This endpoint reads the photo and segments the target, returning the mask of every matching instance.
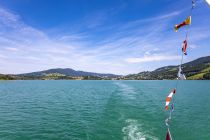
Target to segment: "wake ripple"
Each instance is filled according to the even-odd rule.
[[[118,82],[114,83],[119,87],[120,90],[123,95],[130,99],[135,99],[135,95],[137,94],[134,88],[126,84]]]
[[[138,120],[128,119],[124,122],[126,122],[126,126],[122,128],[122,130],[124,137],[123,135],[123,140],[149,140],[147,139],[152,140],[157,140],[159,139],[155,137],[150,135],[147,133],[143,131],[141,125],[136,121]]]

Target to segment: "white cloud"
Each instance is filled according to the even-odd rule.
[[[174,62],[179,59],[180,49],[177,47],[181,46],[182,36],[180,36],[180,32],[175,34],[171,28],[171,31],[165,31],[169,24],[171,27],[171,19],[180,14],[180,12],[172,12],[165,15],[161,15],[153,18],[141,19],[119,25],[114,25],[110,27],[103,26],[104,31],[107,29],[111,30],[110,32],[106,31],[107,35],[101,39],[96,41],[94,40],[99,36],[93,36],[88,32],[84,32],[70,33],[65,35],[57,33],[54,35],[48,34],[43,31],[30,26],[21,21],[21,17],[7,10],[0,8],[0,59],[1,57],[0,64],[2,67],[0,73],[19,73],[28,72],[52,68],[65,67],[71,68],[79,70],[108,73],[125,74],[151,69],[154,69],[160,66],[168,65],[167,61]],[[196,40],[205,39],[209,36],[209,32],[205,31],[205,27],[202,28],[206,35],[197,32],[194,36],[190,36],[196,45]],[[144,62],[148,65],[147,61],[151,64],[145,68]],[[157,66],[155,62],[162,62]],[[141,67],[137,64],[141,62]],[[93,41],[89,41],[92,37]]]
[[[15,52],[19,51],[19,49],[12,47],[5,47],[4,49],[8,50],[9,51]]]
[[[181,59],[180,58],[180,56],[176,56],[164,55],[156,55],[152,56],[147,56],[136,58],[129,58],[125,59],[126,62],[131,63],[142,63],[147,62],[162,61],[177,60]]]
[[[199,48],[199,46],[195,44],[191,44],[190,46],[189,44],[189,48],[193,49],[198,48]]]
[[[10,12],[9,11],[2,8],[0,8],[0,20],[2,23],[3,24],[7,26],[9,26],[15,28],[19,26],[19,25],[15,23],[18,22],[19,22],[20,17],[17,15]]]

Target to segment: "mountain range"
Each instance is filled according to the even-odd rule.
[[[5,80],[34,80],[38,79],[43,80],[55,80],[59,79],[76,80],[109,80],[113,79],[120,80],[155,80],[172,79],[176,79],[179,66],[175,65],[177,66],[167,66],[159,68],[153,71],[146,71],[135,74],[130,74],[125,76],[112,74],[96,73],[92,72],[78,71],[68,68],[62,69],[63,68],[52,69],[41,71],[29,73],[19,74],[13,75],[15,74],[10,74],[6,75],[0,74],[0,79]],[[202,57],[190,62],[186,63],[182,65],[182,69],[186,76],[188,80],[199,80],[210,79],[210,56],[205,56],[207,57]]]
[[[11,75],[14,77],[20,79],[43,79],[47,80],[52,79],[66,79],[73,80],[73,79],[77,80],[90,79],[94,79],[98,80],[102,79],[106,79],[117,78],[121,76],[119,75],[110,74],[100,73],[89,72],[81,71],[77,71],[70,68],[55,68],[57,69],[52,69],[41,71],[29,73],[20,74],[16,75]]]

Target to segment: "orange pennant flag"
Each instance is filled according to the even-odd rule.
[[[186,25],[190,25],[191,23],[191,16],[189,16],[185,21],[180,24],[176,25],[175,26],[174,28],[177,33],[178,29]]]

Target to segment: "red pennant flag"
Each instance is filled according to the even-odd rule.
[[[177,33],[178,29],[186,25],[190,25],[191,23],[191,16],[189,16],[186,20],[181,23],[177,25],[176,24],[174,28]]]
[[[188,42],[187,44],[187,40],[184,40],[183,45],[183,46],[182,50],[185,55],[187,55],[187,51],[186,53]]]
[[[171,135],[169,130],[169,128],[166,136],[166,140],[172,140]]]

